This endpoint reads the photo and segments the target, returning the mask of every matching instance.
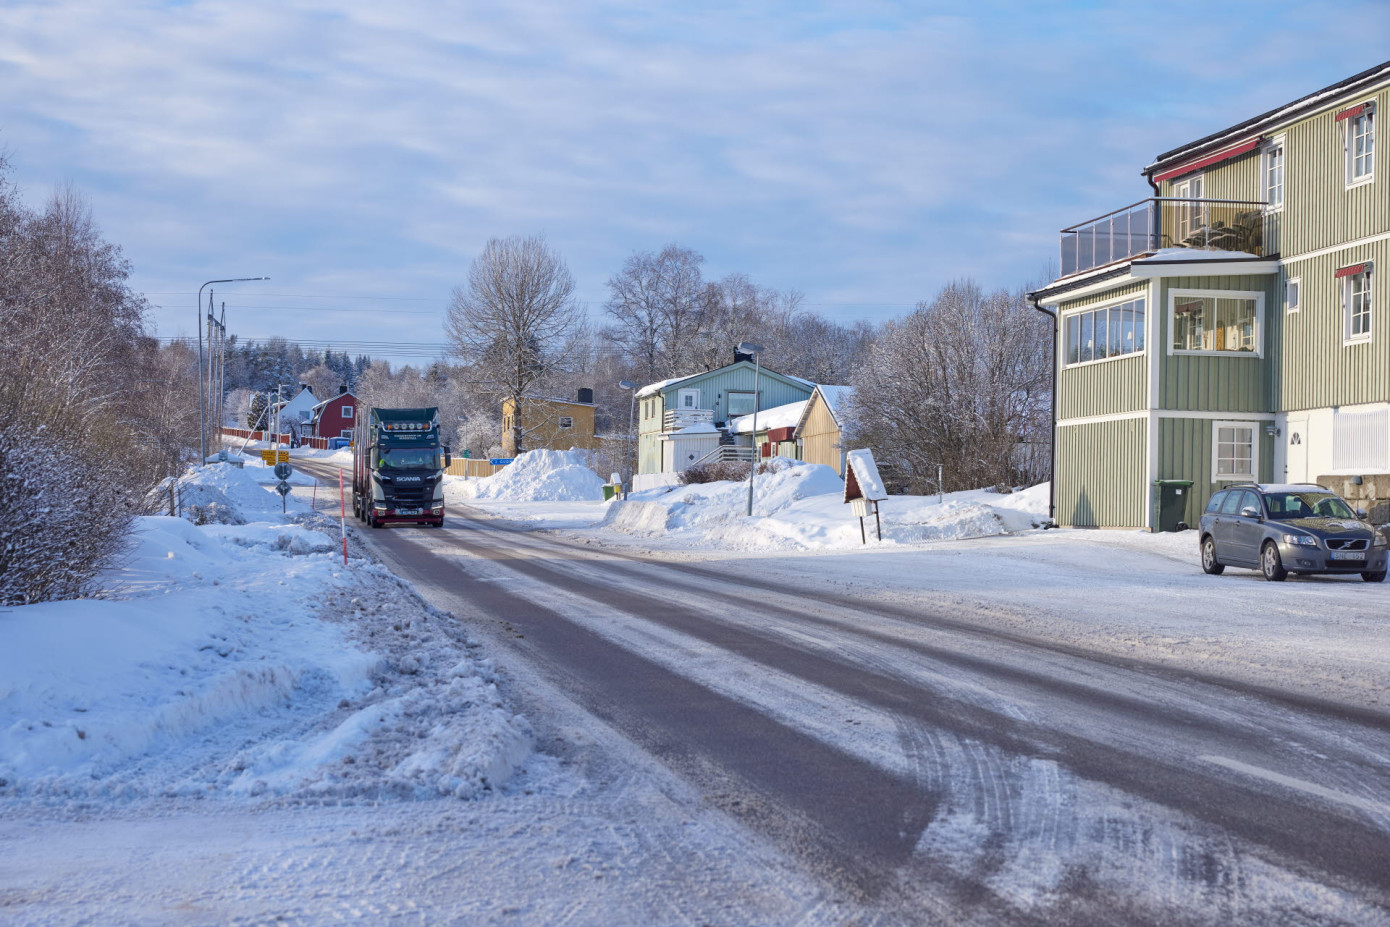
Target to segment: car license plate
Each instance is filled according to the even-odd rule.
[[[1334,560],[1339,560],[1362,561],[1366,559],[1366,552],[1358,551],[1330,551],[1330,558]]]
[[[422,510],[418,508],[403,508],[397,510],[396,514],[400,516],[412,516],[421,514]]]

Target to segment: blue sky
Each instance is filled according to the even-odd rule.
[[[704,253],[708,277],[741,270],[765,286],[803,291],[807,306],[838,320],[893,318],[959,276],[1009,288],[1036,281],[1056,260],[1056,230],[1146,196],[1138,170],[1157,154],[1390,59],[1390,3],[1376,2],[1072,3],[750,3],[550,2],[464,3],[288,0],[0,2],[0,142],[31,201],[67,181],[85,191],[106,234],[124,247],[161,335],[191,334],[196,287],[207,278],[270,275],[271,282],[225,289],[231,330],[246,337],[438,343],[446,298],[488,237],[541,233],[564,255],[596,317],[606,296],[605,282],[630,253],[676,242]]]

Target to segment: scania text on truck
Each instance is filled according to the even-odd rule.
[[[353,453],[353,513],[374,528],[401,523],[412,523],[442,528],[444,520],[443,474],[450,461],[449,447],[441,445],[438,410],[434,408],[374,408],[360,409],[354,430]]]

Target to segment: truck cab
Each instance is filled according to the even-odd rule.
[[[444,519],[443,475],[450,462],[449,448],[440,443],[438,408],[399,409],[373,407],[361,410],[354,434],[353,503],[355,515],[374,528],[403,523],[442,527]]]

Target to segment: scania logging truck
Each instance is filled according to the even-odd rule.
[[[413,523],[442,528],[444,518],[443,474],[450,461],[449,447],[441,445],[438,410],[434,407],[409,409],[377,408],[359,409],[354,431],[353,452],[353,513],[374,528],[400,523]]]

